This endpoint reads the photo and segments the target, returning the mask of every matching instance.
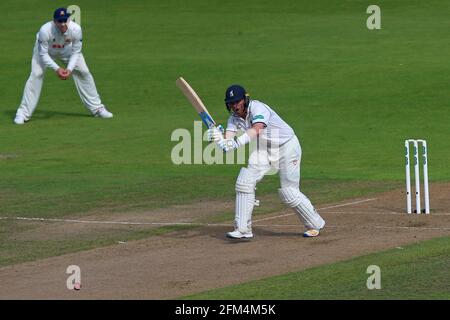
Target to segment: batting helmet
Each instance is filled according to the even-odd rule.
[[[226,107],[229,112],[231,112],[230,108],[230,104],[233,103],[240,101],[244,99],[245,101],[245,107],[248,108],[248,106],[250,99],[249,95],[243,87],[239,85],[235,84],[228,87],[225,93],[225,99],[224,99]]]

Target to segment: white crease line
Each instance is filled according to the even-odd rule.
[[[253,223],[262,222],[260,221],[265,221],[278,218],[289,216],[295,215],[297,213],[290,213],[286,214],[270,217],[254,220]]]
[[[32,218],[20,217],[10,218],[17,220],[36,221],[40,221],[44,222],[48,221],[53,222],[68,222],[75,223],[98,224],[109,224],[132,225],[161,225],[165,226],[180,225],[189,225],[210,226],[228,226],[231,224],[220,224],[206,223],[184,222],[138,222],[116,221],[109,221],[87,220],[74,220],[66,219],[44,218]],[[9,218],[4,218],[7,219]]]
[[[356,215],[360,214],[371,215],[403,215],[407,216],[406,211],[405,213],[392,211],[380,211],[376,212],[366,211],[327,211],[327,214],[347,214]]]
[[[334,208],[346,206],[362,203],[371,201],[378,200],[378,198],[370,198],[372,199],[367,199],[344,204],[331,206],[322,208],[317,209],[319,210],[324,210]]]
[[[368,226],[360,225],[356,227],[354,226],[331,226],[327,225],[326,224],[325,229],[330,228],[342,228],[340,229],[349,228],[353,228],[360,229],[365,228],[365,229],[369,228],[382,229],[407,229],[428,230],[450,230],[450,227],[418,227],[396,226]],[[297,228],[302,226],[298,224],[276,224],[274,225],[253,225],[253,227],[293,227]]]
[[[59,219],[53,218],[38,218],[16,217],[0,217],[0,219],[10,219],[30,221],[39,221],[46,222],[44,221],[57,222],[84,223],[89,224],[108,224],[131,225],[165,225],[169,226],[174,225],[190,225],[213,226],[229,226],[229,224],[215,224],[187,222],[137,222],[115,221],[109,221],[87,220]],[[376,198],[371,199],[367,199],[349,203],[321,208],[318,210],[324,210],[332,208],[347,206],[360,203],[376,200]],[[288,213],[290,214],[279,215],[274,217],[270,217],[256,220],[253,221],[253,223],[269,220],[282,217],[287,216],[295,215],[297,213]]]
[[[407,214],[406,212],[390,211],[379,211],[375,212],[365,211],[328,211],[327,214],[355,214],[376,215],[401,215],[414,217],[417,216],[445,216],[450,215],[450,213],[444,213],[446,212],[438,213],[434,213],[426,214],[422,213],[418,215],[419,214],[412,213],[414,214]]]
[[[66,219],[44,218],[33,218],[19,217],[14,218],[18,220],[39,221],[64,222],[80,223],[93,224],[113,224],[134,225],[157,225],[161,224],[165,225],[169,225],[172,223],[156,222],[153,223],[149,222],[137,222],[115,221],[109,221],[87,220],[76,220]],[[185,222],[180,222],[179,225],[186,224]]]
[[[371,226],[371,228],[386,229],[408,229],[427,230],[450,230],[450,227],[409,227],[395,226],[391,227],[387,226]]]
[[[337,205],[321,208],[317,209],[321,211],[334,208],[348,206],[352,205],[366,202],[371,201],[377,200],[377,198],[373,198],[371,199],[367,199],[353,202]],[[288,216],[295,215],[297,214],[295,213],[291,213],[287,214],[279,215],[276,216],[264,218],[262,219],[254,220],[253,223],[275,219]]]
[[[84,220],[70,220],[64,219],[44,218],[8,217],[0,217],[0,220],[12,219],[17,220],[36,221],[47,222],[45,221],[56,222],[68,222],[77,223],[100,224],[110,224],[133,225],[161,225],[165,226],[182,225],[208,226],[211,227],[230,227],[229,223],[226,224],[222,223],[205,223],[183,222],[136,222],[114,221],[106,221]],[[343,229],[348,228],[354,228],[359,229],[364,228],[387,229],[405,229],[428,230],[450,230],[450,227],[417,227],[395,226],[367,226],[362,225],[356,226],[338,226],[328,225],[324,228],[339,228]],[[254,227],[293,227],[298,228],[303,227],[299,224],[253,224]]]

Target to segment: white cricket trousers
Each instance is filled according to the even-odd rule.
[[[21,114],[26,120],[30,119],[37,106],[40,96],[46,67],[39,54],[37,45],[34,46],[31,64],[31,73],[27,81],[25,86],[21,103],[17,111],[17,114]],[[83,55],[81,53],[72,74],[76,88],[83,103],[90,112],[91,114],[95,114],[99,109],[104,107],[96,88],[94,80],[87,66]],[[67,64],[68,61],[68,57],[60,59]]]
[[[300,169],[302,150],[297,137],[293,136],[290,140],[277,148],[265,148],[261,150],[256,150],[250,155],[248,169],[251,175],[256,183],[263,179],[264,175],[279,174],[281,188],[291,187],[294,188],[299,188],[300,182]]]
[[[255,191],[256,184],[263,179],[264,175],[277,174],[278,172],[280,179],[280,186],[279,193],[282,200],[296,211],[306,228],[311,228],[320,229],[324,227],[325,222],[315,209],[308,198],[299,190],[300,180],[301,146],[296,136],[293,136],[289,141],[278,147],[259,148],[251,153],[249,161],[248,167],[241,170],[236,183],[236,200],[235,227],[242,232],[246,232],[251,229],[252,221],[252,213],[254,205]]]

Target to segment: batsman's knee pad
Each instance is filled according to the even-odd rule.
[[[235,185],[236,192],[247,193],[254,193],[255,191],[256,182],[255,178],[251,175],[249,170],[246,168],[241,168],[239,175],[236,182],[236,187]]]
[[[287,188],[283,188],[279,189],[279,195],[282,201],[287,205],[291,207],[297,207],[302,200],[302,199],[300,191],[296,188],[290,187],[285,187]]]
[[[317,212],[308,198],[296,188],[287,187],[279,189],[279,193],[280,197],[284,203],[296,210],[306,227],[309,228],[319,229],[324,228],[325,222]]]

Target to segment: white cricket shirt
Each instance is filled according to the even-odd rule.
[[[251,100],[249,104],[247,118],[243,119],[238,116],[231,115],[227,124],[227,131],[237,132],[239,130],[245,131],[252,127],[253,124],[258,123],[265,123],[266,128],[260,132],[260,138],[265,139],[273,145],[277,145],[280,146],[292,138],[295,134],[294,130],[272,109],[268,105],[256,100]]]
[[[64,34],[58,29],[53,21],[50,21],[42,26],[36,36],[36,43],[40,57],[46,66],[56,71],[59,67],[53,59],[60,59],[66,62],[68,61],[67,69],[71,71],[73,70],[76,64],[82,48],[82,33],[81,26],[76,23],[71,21],[67,23],[68,29]]]

